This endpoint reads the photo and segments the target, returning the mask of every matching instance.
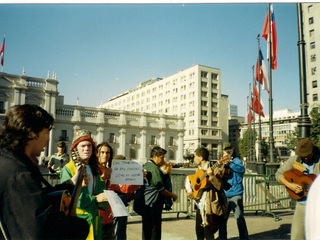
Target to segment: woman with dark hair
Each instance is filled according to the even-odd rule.
[[[80,169],[75,169],[75,176],[64,183],[53,187],[43,179],[38,167],[38,157],[47,145],[50,131],[53,125],[54,120],[52,116],[39,106],[25,104],[27,105],[18,105],[10,108],[6,116],[0,132],[0,218],[2,226],[6,233],[3,233],[7,239],[70,239],[72,238],[83,239],[87,236],[89,229],[85,221],[76,217],[71,218],[66,216],[63,212],[52,212],[52,206],[48,201],[47,195],[53,191],[64,190],[68,190],[72,192]],[[82,187],[88,179],[85,175]],[[46,187],[42,188],[42,183],[45,183]]]
[[[79,198],[77,206],[77,215],[78,217],[86,219],[90,227],[90,231],[87,239],[101,239],[102,235],[101,222],[102,218],[99,214],[99,209],[106,210],[108,205],[107,200],[106,194],[104,192],[106,188],[103,181],[100,176],[100,170],[99,172],[98,162],[95,153],[95,144],[91,136],[91,132],[88,130],[79,130],[74,133],[73,143],[69,151],[78,151],[82,163],[85,167],[86,172],[90,177],[90,181],[87,187],[82,188]],[[76,165],[75,161],[71,161],[61,170],[61,183],[71,178],[75,173]]]

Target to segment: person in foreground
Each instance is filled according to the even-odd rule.
[[[294,181],[292,182],[287,180],[284,175],[287,171],[291,171],[294,169],[302,172],[303,176],[306,176],[310,174],[314,174],[318,177],[320,170],[320,162],[319,164],[320,153],[319,149],[314,145],[314,140],[307,138],[302,138],[297,141],[296,155],[289,158],[284,165],[281,166],[277,171],[275,177],[278,182],[284,185],[294,193],[298,195],[304,191],[303,187]],[[305,235],[305,207],[307,199],[307,195],[297,200],[295,211],[292,222],[291,229],[291,239],[304,239]]]
[[[73,142],[70,151],[78,151],[80,159],[85,168],[86,172],[90,175],[90,180],[89,185],[81,189],[81,191],[77,207],[77,216],[81,218],[86,219],[90,227],[90,231],[87,239],[102,239],[102,218],[99,213],[99,209],[107,210],[108,204],[108,200],[104,191],[106,188],[102,179],[100,176],[100,173],[98,165],[98,161],[95,154],[95,144],[91,136],[91,132],[88,130],[79,130],[74,132]],[[72,159],[66,166],[62,168],[61,175],[61,182],[65,182],[74,176],[76,167],[76,162]]]
[[[228,183],[224,184],[230,186],[228,190],[224,189],[226,196],[228,200],[228,213],[226,219],[219,229],[219,239],[223,240],[227,240],[227,223],[231,210],[232,210],[237,223],[239,235],[239,239],[249,239],[247,227],[246,222],[244,217],[243,196],[244,190],[242,180],[243,182],[243,176],[245,172],[244,166],[241,160],[237,157],[232,157],[237,155],[234,152],[234,148],[232,146],[224,148],[224,155],[228,154],[232,160],[228,166],[229,173],[223,176]]]
[[[218,230],[220,225],[224,220],[226,214],[227,208],[227,200],[223,191],[222,172],[218,166],[214,167],[210,164],[209,159],[209,152],[206,148],[202,147],[196,149],[194,155],[194,162],[198,165],[199,169],[194,176],[189,176],[186,180],[185,186],[187,194],[189,198],[195,200],[196,208],[196,221],[195,226],[196,230],[197,240],[210,239],[214,239],[214,234]],[[196,181],[192,179],[196,179],[199,177],[198,173],[199,171],[202,177],[203,172],[206,172],[208,176],[201,181],[199,185],[204,187],[198,190],[198,187],[195,188]],[[202,184],[202,181],[206,181],[206,184]]]
[[[0,216],[2,231],[6,233],[5,238],[10,239],[85,239],[89,231],[87,223],[82,219],[75,217],[67,217],[65,213],[58,210],[54,211],[53,207],[49,201],[48,194],[54,191],[63,190],[68,190],[72,192],[79,173],[79,169],[75,169],[76,175],[64,184],[60,184],[53,187],[46,183],[47,187],[43,188],[41,184],[45,181],[39,171],[37,158],[47,145],[49,138],[49,133],[53,125],[54,120],[52,116],[39,106],[26,104],[14,106],[10,108],[4,120],[0,134]],[[84,175],[82,186],[86,186],[89,181],[88,175]]]
[[[162,212],[165,196],[171,197],[175,202],[177,198],[177,195],[165,189],[163,179],[163,174],[160,168],[164,163],[164,158],[167,151],[160,147],[157,146],[152,149],[150,159],[144,166],[147,173],[146,178],[148,183],[150,187],[156,191],[153,191],[154,201],[150,204],[145,206],[142,216],[142,221],[143,239],[161,239]]]

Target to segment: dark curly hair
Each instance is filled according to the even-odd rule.
[[[0,148],[5,148],[9,150],[14,151],[20,154],[24,152],[25,147],[29,141],[35,139],[29,134],[33,132],[37,137],[44,128],[47,128],[51,130],[54,122],[54,118],[44,109],[36,105],[24,104],[26,105],[17,105],[10,108],[5,118],[4,122],[0,131]]]
[[[110,158],[108,162],[108,167],[111,167],[112,166],[113,154],[113,148],[108,144],[110,143],[105,142],[101,142],[103,143],[98,144],[96,148],[96,154],[99,154],[102,147],[104,146],[109,148],[110,150]]]

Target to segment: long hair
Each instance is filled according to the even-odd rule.
[[[18,153],[23,153],[28,141],[32,140],[37,137],[41,131],[45,128],[51,129],[53,125],[54,121],[53,117],[44,109],[36,105],[24,104],[26,105],[17,105],[10,108],[5,118],[4,122],[0,131],[0,148],[5,148],[14,151]],[[30,134],[32,132],[37,136],[32,138]]]
[[[102,147],[108,147],[110,150],[110,158],[107,165],[109,167],[113,166],[112,165],[113,156],[114,152],[113,154],[113,149],[107,142],[103,142],[97,145],[96,154],[100,154],[100,151]]]
[[[96,150],[94,145],[92,145],[92,154],[89,160],[89,163],[88,163],[91,169],[93,175],[97,176],[101,174],[100,173],[98,165],[98,160],[95,154]]]

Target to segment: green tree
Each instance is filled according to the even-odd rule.
[[[318,147],[320,147],[320,114],[318,108],[313,108],[310,113],[311,122],[310,137],[311,139],[315,140],[315,145]]]
[[[286,138],[287,138],[286,142],[287,148],[288,149],[294,150],[296,148],[298,136],[299,134],[299,128],[297,127],[295,127],[294,131],[293,131],[289,133],[288,133]]]
[[[240,156],[241,158],[250,156],[249,155],[249,149],[253,149],[254,147],[254,142],[252,140],[254,131],[253,129],[249,129],[243,133],[243,138],[239,138],[239,148]],[[250,142],[249,144],[249,140],[250,138]],[[256,137],[256,134],[255,135]]]

